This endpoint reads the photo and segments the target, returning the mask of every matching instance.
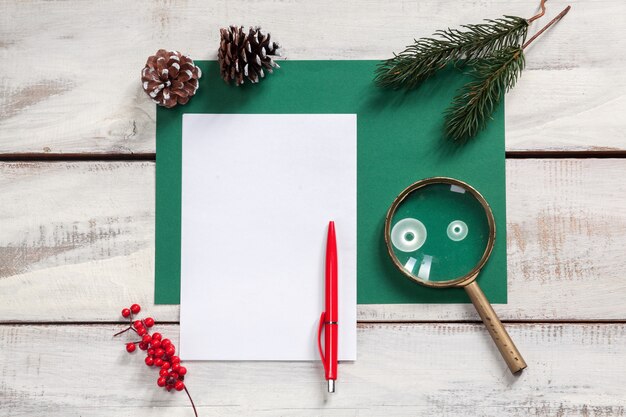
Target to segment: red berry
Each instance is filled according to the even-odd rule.
[[[131,305],[130,309],[133,314],[137,314],[139,313],[141,309],[140,305],[136,304],[132,304],[134,305]]]
[[[178,373],[174,372],[170,372],[169,374],[169,378],[170,378],[174,381],[178,379],[179,376]]]
[[[147,334],[147,330],[143,327],[140,327],[136,329],[139,336],[143,336]]]
[[[172,385],[167,385],[166,389],[168,390],[166,391],[170,391],[174,388],[173,387]]]
[[[185,386],[183,382],[181,381],[177,381],[175,384],[175,388],[177,391],[181,391],[183,390]]]
[[[150,347],[147,351],[147,354],[151,356],[154,356],[155,352],[155,349],[151,348]]]
[[[176,351],[175,352],[175,348],[172,344],[165,349],[165,353],[170,357],[174,355]]]
[[[156,332],[152,334],[153,341],[154,340],[158,340],[160,341],[162,337],[162,335],[160,333]]]
[[[160,348],[156,348],[158,349],[155,349],[155,356],[161,358],[164,354],[164,350]]]
[[[163,360],[161,358],[157,357],[154,361],[154,365],[157,367],[161,367],[163,363]]]
[[[145,359],[145,362],[147,366],[153,366],[154,364],[154,360],[151,356],[147,356]]]
[[[163,368],[161,369],[169,370],[169,369],[171,365],[169,362],[165,361],[164,361],[161,367]]]
[[[172,371],[177,372],[179,372],[180,366],[181,368],[180,363],[177,362],[172,365]]]
[[[151,344],[155,349],[161,347],[161,342],[162,341],[158,340],[151,339]]]
[[[166,384],[166,379],[163,377],[159,377],[157,381],[157,385],[160,387],[164,387]]]
[[[168,376],[169,372],[167,369],[162,369],[159,371],[159,375],[162,377],[164,377]]]
[[[172,344],[170,339],[163,339],[161,342],[161,347],[165,349]]]
[[[135,343],[128,343],[127,342],[126,347],[127,352],[131,353],[135,351],[136,350],[136,346]]]
[[[155,322],[153,318],[149,317],[145,318],[147,319],[144,319],[144,324],[145,322],[146,327],[150,327],[154,326]]]
[[[140,342],[139,344],[139,348],[144,351],[148,349],[148,344],[144,343],[145,342]]]
[[[182,376],[186,375],[187,371],[186,367],[180,366],[177,371],[180,376]]]
[[[180,363],[180,358],[177,356],[171,356],[170,362],[173,364],[176,363]]]
[[[126,308],[122,310],[121,313],[124,318],[128,318],[129,317],[131,313],[130,309]]]
[[[150,335],[147,334],[142,337],[142,342],[146,344],[150,344],[152,341],[152,339]]]
[[[136,320],[133,323],[133,327],[136,329],[138,329],[145,326],[143,324],[141,321],[142,320]]]

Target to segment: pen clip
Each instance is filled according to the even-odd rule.
[[[321,341],[321,338],[322,330],[325,324],[325,312],[322,312],[320,318],[318,329],[318,348],[321,359],[325,372],[327,371],[327,365],[325,356],[323,352]]]

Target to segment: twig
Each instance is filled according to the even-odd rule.
[[[529,24],[545,15],[546,8],[545,6],[545,2],[548,0],[542,0],[540,6],[541,11],[534,16],[529,19],[528,22]]]
[[[523,44],[522,49],[524,49],[528,46],[538,37],[544,32],[551,26],[555,23],[557,22],[567,14],[571,8],[571,6],[567,6],[566,8],[541,29],[526,42]]]
[[[186,385],[185,385],[184,389],[191,403],[195,416],[196,417],[198,417],[198,415],[194,402],[191,397]]]
[[[137,334],[137,331],[131,326],[130,326],[124,330],[121,331],[113,335],[113,337],[115,337],[128,331],[131,330],[135,331]]]
[[[132,330],[136,333],[138,333],[136,329],[134,329],[133,324],[133,320],[134,316],[131,311],[131,313],[129,316],[129,327],[113,335],[113,337],[115,337],[126,332],[130,330]],[[143,324],[143,320],[142,318],[142,322]]]

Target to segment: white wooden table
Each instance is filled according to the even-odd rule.
[[[155,371],[146,369],[139,355],[128,355],[112,334],[122,327],[119,309],[136,301],[161,323],[158,327],[177,341],[178,306],[153,306],[155,108],[140,89],[139,72],[147,57],[161,47],[185,51],[197,59],[215,59],[219,27],[232,23],[260,24],[282,42],[286,59],[380,59],[436,29],[510,14],[530,17],[538,9],[534,1],[474,0],[256,0],[64,1],[2,0],[0,10],[0,416],[192,416],[185,394],[168,394],[155,386]],[[341,366],[341,381],[337,395],[326,397],[318,363],[191,363],[187,381],[202,416],[528,416],[620,416],[626,414],[626,169],[626,2],[622,0],[549,0],[547,19],[572,3],[570,14],[528,50],[528,66],[516,88],[506,98],[509,304],[495,307],[530,366],[521,376],[511,377],[471,305],[408,305],[358,306],[359,361]]]

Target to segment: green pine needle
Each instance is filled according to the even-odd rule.
[[[504,16],[503,18],[492,20],[487,20],[483,23],[471,25],[463,25],[464,31],[456,29],[439,30],[433,35],[438,38],[421,38],[400,53],[380,64],[376,71],[375,81],[380,86],[396,88],[414,88],[448,63],[463,59],[468,63],[488,55],[496,50],[512,46],[521,45],[527,36],[528,22],[525,18],[511,16]]]
[[[473,137],[483,129],[506,92],[513,88],[525,65],[525,59],[522,47],[518,46],[510,46],[472,63],[470,73],[475,78],[459,90],[450,107],[446,112],[445,131],[447,137],[456,141],[464,141]]]

